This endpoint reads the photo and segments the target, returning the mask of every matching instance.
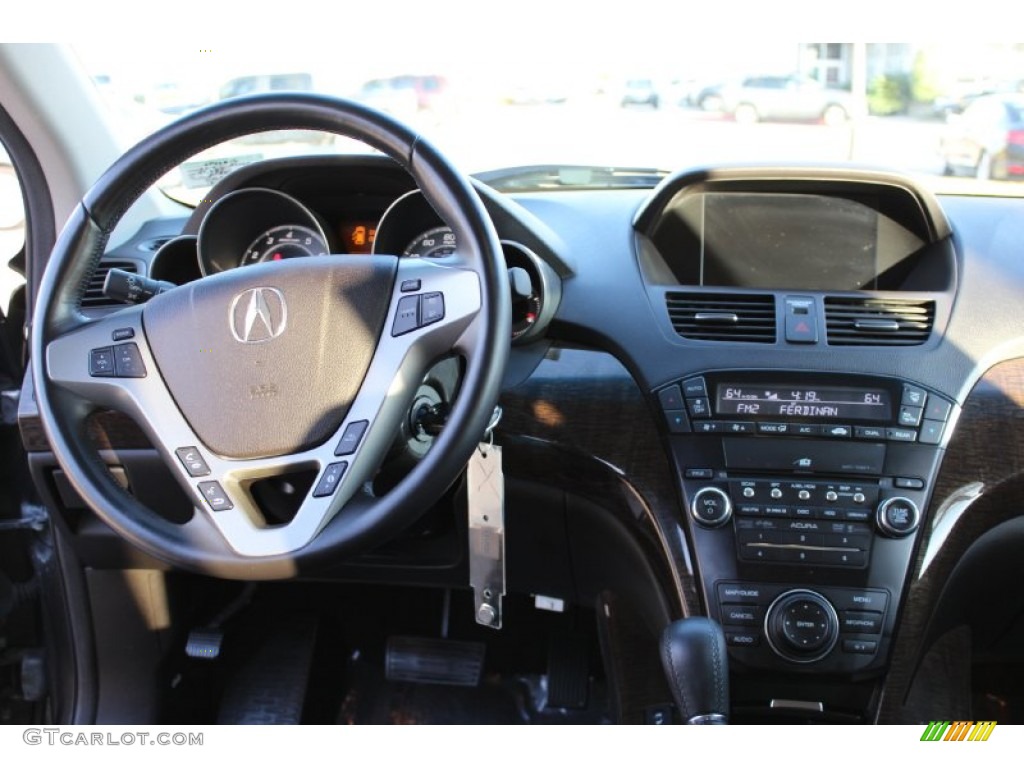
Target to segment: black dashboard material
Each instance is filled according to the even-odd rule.
[[[510,471],[517,479],[569,488],[575,471],[616,489],[664,594],[650,615],[708,614],[723,625],[733,667],[733,701],[738,708],[765,715],[772,697],[817,704],[837,721],[904,717],[898,704],[910,689],[944,580],[973,541],[1010,517],[1007,489],[1024,467],[1024,447],[1015,426],[1024,397],[1021,380],[1024,202],[1014,199],[936,198],[903,176],[862,170],[734,168],[687,171],[650,190],[524,192],[503,196],[481,185],[479,191],[505,245],[509,266],[526,269],[539,299],[528,329],[514,346],[502,402],[507,412],[498,437],[509,445]],[[260,233],[285,222],[319,229],[332,253],[366,247],[399,254],[424,233],[443,226],[397,165],[381,158],[308,158],[251,165],[219,184],[188,220],[157,221],[105,257],[161,279],[199,277],[196,249],[216,269],[234,268],[244,256],[203,231],[224,201],[246,189],[273,190],[311,212],[310,220],[262,221]],[[31,451],[46,450],[29,405],[23,402],[22,429]],[[232,236],[245,247],[259,232]],[[51,469],[44,460],[33,467],[42,476]],[[999,509],[982,521],[974,510]]]

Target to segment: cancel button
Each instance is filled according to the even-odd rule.
[[[878,612],[870,612],[842,611],[840,616],[841,626],[842,633],[876,634],[881,632],[882,614]]]

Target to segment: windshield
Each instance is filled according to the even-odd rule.
[[[125,141],[134,141],[179,116],[219,100],[260,92],[313,91],[354,99],[391,114],[422,132],[466,171],[485,174],[496,187],[522,190],[561,187],[652,186],[669,170],[724,163],[852,163],[891,168],[923,177],[933,190],[1018,195],[1024,188],[1024,128],[1019,107],[1024,99],[1024,43],[854,43],[718,40],[680,45],[671,57],[645,59],[624,45],[619,59],[605,48],[598,57],[592,46],[568,47],[556,66],[529,65],[524,50],[514,57],[459,56],[428,42],[415,51],[399,46],[382,56],[342,47],[326,56],[321,46],[279,44],[268,54],[264,47],[123,49],[105,44],[75,45],[76,52]],[[252,136],[207,150],[163,179],[162,189],[175,199],[195,205],[216,181],[237,167],[262,159],[299,154],[367,151],[358,142],[310,131],[287,131]]]

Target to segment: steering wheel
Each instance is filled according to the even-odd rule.
[[[40,417],[55,457],[90,508],[124,539],[158,558],[194,571],[225,578],[284,579],[319,568],[341,555],[365,549],[403,530],[440,497],[458,476],[485,431],[497,398],[509,348],[510,310],[506,271],[497,235],[473,187],[430,144],[394,120],[354,102],[308,94],[273,94],[222,102],[174,122],[128,151],[103,175],[72,213],[53,251],[39,289],[30,345],[31,367]],[[440,261],[364,255],[291,259],[234,269],[190,283],[97,320],[84,316],[80,297],[99,264],[111,231],[132,203],[161,176],[202,149],[258,130],[317,129],[358,139],[401,163],[457,237],[457,254]],[[172,523],[142,505],[118,485],[87,436],[86,419],[100,407],[126,412],[140,425],[194,503],[196,513],[184,524]],[[446,425],[423,460],[390,492],[375,498],[368,483],[384,457],[425,373],[436,360],[455,353],[465,359],[465,371]],[[254,481],[303,470],[317,477],[290,522],[274,526],[265,521],[247,489]]]

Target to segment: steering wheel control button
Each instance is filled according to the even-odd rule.
[[[225,511],[233,509],[233,505],[217,480],[198,483],[199,491],[213,511]]]
[[[89,374],[93,377],[111,377],[115,376],[114,354],[111,347],[106,347],[91,350],[89,362]]]
[[[399,336],[417,329],[419,326],[419,316],[420,296],[408,296],[400,299],[398,304],[395,318],[392,330],[392,336]]]
[[[415,292],[421,290],[421,280],[417,279],[403,281],[400,285],[400,291],[403,293]]]
[[[116,373],[117,377],[130,378],[143,378],[147,376],[147,371],[138,348],[136,344],[132,342],[113,346]]]
[[[112,333],[112,340],[116,342],[119,341],[125,341],[135,337],[135,332],[133,328],[129,327],[116,329]]]
[[[200,477],[210,475],[210,469],[197,448],[192,446],[175,449],[175,454],[186,470],[191,477]]]
[[[729,497],[724,491],[716,487],[709,486],[699,490],[694,496],[691,505],[691,514],[696,522],[705,527],[719,527],[728,521],[731,515],[732,507]]]
[[[422,295],[421,299],[420,320],[420,325],[425,326],[439,321],[443,319],[445,315],[445,310],[443,294],[439,293],[428,293]]]
[[[369,422],[364,420],[351,423],[346,427],[338,444],[335,450],[335,456],[348,456],[355,452],[368,426]]]
[[[876,521],[880,530],[887,535],[895,538],[907,536],[916,530],[920,521],[920,512],[916,504],[910,499],[903,497],[895,497],[884,500],[879,506],[876,515]]]
[[[867,612],[843,611],[841,617],[841,628],[843,633],[864,634],[880,634],[882,626],[882,614],[877,612]]]
[[[821,594],[807,590],[792,590],[779,596],[769,608],[765,622],[766,633],[773,650],[783,658],[798,662],[811,662],[822,658],[830,652],[836,643],[839,632],[839,622],[834,608]]]
[[[348,466],[347,462],[343,461],[329,464],[325,470],[313,493],[313,497],[324,497],[332,495],[343,477]]]

